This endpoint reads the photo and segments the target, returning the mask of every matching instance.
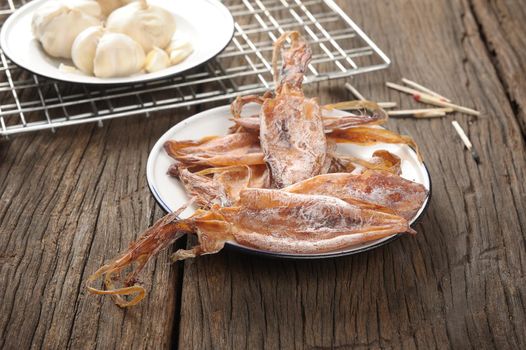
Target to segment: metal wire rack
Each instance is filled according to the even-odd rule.
[[[123,86],[101,87],[57,82],[29,73],[10,62],[0,49],[0,135],[7,137],[14,134],[97,121],[101,125],[104,120],[135,115],[148,114],[155,111],[195,105],[207,102],[230,99],[240,94],[259,93],[272,88],[271,57],[273,41],[284,31],[295,29],[302,31],[309,40],[313,49],[313,57],[304,83],[309,83],[338,78],[385,68],[391,61],[342,10],[333,0],[225,0],[235,20],[235,34],[229,46],[218,56],[204,65],[182,75],[145,83]],[[26,1],[8,0],[0,4],[0,24]]]

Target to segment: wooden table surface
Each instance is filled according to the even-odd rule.
[[[83,285],[88,275],[121,251],[163,213],[150,194],[145,177],[146,156],[158,137],[173,125],[196,110],[180,110],[156,113],[154,117],[110,121],[102,128],[86,125],[14,137],[0,144],[0,347],[7,349],[43,348],[48,349],[170,348],[191,349],[312,349],[383,348],[526,349],[526,180],[525,134],[526,130],[526,4],[521,0],[341,0],[337,1],[394,61],[390,69],[354,77],[353,84],[370,99],[399,102],[403,108],[417,106],[408,97],[386,89],[382,83],[407,77],[431,87],[457,102],[484,112],[478,119],[459,114],[447,118],[430,120],[392,119],[387,127],[412,135],[420,146],[433,181],[433,195],[428,211],[416,228],[419,234],[402,238],[380,248],[354,256],[316,261],[271,260],[226,249],[218,254],[175,264],[169,262],[170,249],[148,264],[141,277],[151,293],[139,306],[122,311],[108,298],[89,295]],[[350,98],[341,80],[308,87],[307,94],[320,96],[323,102],[334,102]],[[455,134],[450,122],[455,118],[464,127],[480,155],[481,163],[477,165]]]

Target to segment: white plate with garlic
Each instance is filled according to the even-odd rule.
[[[36,74],[61,81],[89,84],[116,84],[135,83],[158,79],[178,74],[195,67],[216,56],[229,44],[234,32],[234,21],[228,9],[217,0],[35,0],[21,7],[6,20],[0,31],[0,45],[5,55],[16,64]]]

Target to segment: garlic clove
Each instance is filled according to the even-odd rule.
[[[102,78],[120,77],[132,75],[140,71],[145,63],[145,56],[144,51],[138,43],[126,35],[119,33],[106,32],[99,40],[94,60],[94,67],[93,71],[95,76]]]
[[[75,40],[72,46],[71,54],[73,62],[78,69],[87,74],[92,75],[94,70],[94,60],[98,44],[101,38],[104,34],[104,30],[102,26],[94,26],[86,29],[79,34]]]
[[[100,6],[102,11],[102,14],[107,17],[108,16],[115,10],[131,2],[137,0],[96,0]]]
[[[82,74],[84,73],[72,66],[67,65],[62,63],[61,62],[58,68],[61,72],[67,73]]]
[[[193,48],[190,42],[185,40],[179,39],[173,39],[169,45],[166,50],[169,53],[171,65],[175,65],[183,61],[193,52]]]
[[[175,19],[172,13],[161,7],[153,5],[149,5],[143,0],[141,1],[136,1],[117,9],[111,13],[107,20],[106,26],[110,31],[122,33],[128,35],[142,46],[145,52],[150,52],[155,46],[163,49],[168,45],[175,31]]]
[[[145,65],[144,67],[146,71],[150,73],[158,71],[166,68],[170,66],[170,58],[166,52],[158,47],[154,47],[147,55],[145,61]]]
[[[173,38],[170,42],[168,46],[166,47],[166,51],[179,50],[187,50],[192,51],[193,49],[191,44],[189,41],[182,38]]]
[[[59,2],[49,2],[36,10],[32,18],[31,26],[33,35],[38,39],[42,34],[42,28],[44,27],[57,16],[67,13],[68,9],[67,7],[63,6],[63,4]]]
[[[71,9],[75,9],[80,11],[88,15],[98,18],[102,18],[102,10],[100,5],[96,1],[90,0],[69,0],[63,4],[65,4]]]
[[[75,65],[79,70],[86,74],[94,75],[98,77],[105,78],[128,76],[135,74],[141,70],[145,61],[145,55],[141,46],[131,38],[121,33],[110,33],[101,26],[89,27],[77,36],[72,48],[72,58]]]
[[[71,58],[71,49],[74,41],[78,34],[88,27],[99,25],[100,21],[96,14],[100,14],[100,7],[96,2],[85,0],[76,0],[69,2],[50,2],[37,9],[34,14],[32,20],[32,30],[35,38],[39,40],[45,52],[51,56],[65,58]]]

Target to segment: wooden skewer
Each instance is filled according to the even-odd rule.
[[[466,107],[456,105],[439,99],[435,97],[421,92],[417,90],[386,81],[386,86],[393,89],[412,95],[416,101],[433,105],[441,107],[448,107],[460,112],[476,116],[480,116],[480,112]]]
[[[451,100],[417,83],[408,79],[404,78],[402,78],[402,82],[407,85],[420,91],[443,100],[447,102],[451,102]]]
[[[356,98],[360,100],[366,100],[364,96],[353,86],[349,83],[346,83],[345,86],[354,96]]]
[[[455,119],[453,122],[452,120],[452,124],[458,134],[466,147],[469,151],[471,151],[472,156],[477,163],[480,163],[480,159],[478,154],[473,147],[472,143],[471,142],[466,134],[460,125]]]
[[[391,117],[407,117],[424,118],[441,117],[446,116],[447,113],[453,112],[452,108],[433,108],[431,109],[418,109],[406,110],[388,111],[387,114]]]
[[[415,95],[413,96],[416,101],[433,105],[437,106],[453,108],[456,111],[471,115],[478,116],[480,115],[480,112],[469,108],[453,104],[449,102],[443,101],[431,96],[423,94],[419,94],[421,95]]]
[[[395,102],[378,102],[377,104],[382,108],[384,109],[395,108],[397,107],[397,103]]]
[[[414,89],[394,83],[390,82],[386,82],[386,86],[390,88],[413,96],[418,95],[426,95],[430,97],[434,97],[426,94]]]

